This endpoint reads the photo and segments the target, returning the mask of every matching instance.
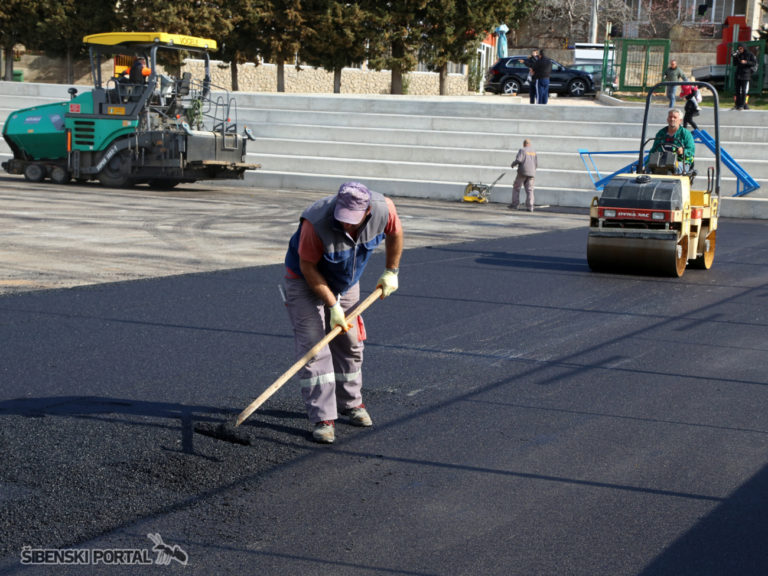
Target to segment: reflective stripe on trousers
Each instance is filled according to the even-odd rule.
[[[352,322],[353,326],[348,332],[340,334],[326,346],[304,367],[298,373],[302,394],[310,422],[314,423],[325,420],[335,420],[338,416],[338,410],[355,407],[362,403],[362,365],[364,344],[358,340],[358,322]],[[329,313],[322,302],[309,287],[304,279],[286,279],[286,306],[293,326],[296,358],[300,358],[326,335]],[[359,282],[341,296],[341,304],[346,313],[359,301]]]

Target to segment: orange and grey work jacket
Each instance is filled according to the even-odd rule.
[[[318,264],[318,269],[327,282],[334,294],[343,294],[359,280],[371,255],[375,249],[385,238],[385,230],[389,217],[389,209],[384,196],[371,190],[370,204],[371,212],[360,229],[356,239],[352,239],[333,216],[337,200],[337,196],[329,196],[317,201],[303,212],[299,226],[290,241],[285,260],[286,267],[298,276],[302,276],[298,249],[301,232],[301,226],[304,220],[309,220],[323,243],[324,250],[323,257]]]
[[[537,156],[535,150],[530,146],[519,149],[516,157],[512,164],[513,169],[516,165],[518,168],[518,174],[527,177],[535,177],[537,166]]]

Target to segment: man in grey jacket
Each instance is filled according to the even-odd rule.
[[[519,203],[520,189],[524,186],[526,193],[526,200],[525,207],[529,212],[533,212],[534,208],[534,185],[537,166],[537,156],[530,140],[526,138],[523,143],[523,147],[518,151],[514,161],[512,162],[511,167],[518,168],[517,175],[513,184],[512,201],[508,208],[513,209],[520,209]]]
[[[665,82],[676,82],[687,81],[686,77],[680,69],[678,68],[676,60],[671,60],[668,68],[663,72],[662,79]],[[669,103],[669,108],[671,109],[675,108],[676,100],[676,94],[677,86],[667,86],[666,93]]]

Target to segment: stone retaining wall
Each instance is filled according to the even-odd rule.
[[[320,69],[305,67],[298,70],[293,65],[286,65],[284,69],[285,93],[333,93],[333,73]],[[347,68],[342,70],[341,83],[341,94],[389,94],[391,75],[389,71],[378,71]],[[238,72],[240,91],[253,92],[276,91],[277,83],[277,66],[269,64],[253,65],[253,64],[240,65]],[[410,72],[404,77],[405,93],[412,95],[439,95],[439,74],[429,72]],[[447,95],[467,95],[467,76],[459,74],[451,74],[447,77]],[[229,66],[223,67],[213,64],[211,70],[213,84],[224,87],[232,86]],[[202,61],[188,59],[184,69],[193,72],[193,77],[202,77]]]
[[[285,65],[285,92],[290,93],[333,93],[333,73],[310,67],[303,67],[298,71],[293,65]],[[378,71],[346,68],[342,71],[341,94],[390,94],[390,71]],[[24,81],[66,84],[66,68],[62,60],[39,55],[25,55],[14,65],[14,69],[24,71]],[[250,63],[238,66],[239,90],[245,92],[277,92],[277,66],[269,64],[254,65]],[[404,78],[405,90],[412,95],[439,95],[439,74],[430,72],[410,72]],[[230,65],[219,61],[212,61],[211,66],[213,84],[227,89],[231,87]],[[449,74],[447,81],[447,95],[468,95],[466,74]],[[92,85],[88,62],[78,62],[75,67],[75,85]],[[185,70],[191,71],[194,77],[202,77],[202,60],[189,59],[184,66]],[[112,63],[106,63],[103,68],[103,78],[112,77]]]

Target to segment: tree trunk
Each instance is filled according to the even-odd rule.
[[[285,68],[284,61],[280,60],[277,64],[277,92],[285,92]]]
[[[239,91],[239,86],[238,65],[235,57],[234,56],[230,63],[231,79],[231,87],[232,91]]]
[[[3,48],[5,63],[5,72],[2,80],[11,81],[13,78],[13,46]]]
[[[391,94],[403,94],[402,72],[400,69],[400,63],[393,63],[391,74]]]
[[[68,84],[74,84],[74,64],[72,54],[72,49],[68,46],[66,50],[66,68],[67,72],[66,75]]]
[[[405,56],[405,47],[401,41],[394,41],[392,44],[392,55],[391,78],[391,94],[403,94],[403,89],[402,58]]]
[[[343,69],[339,68],[334,69],[333,90],[335,94],[339,94],[341,90],[341,82],[342,70]]]
[[[448,63],[444,63],[440,66],[439,73],[439,95],[445,95],[447,91],[447,74]]]

